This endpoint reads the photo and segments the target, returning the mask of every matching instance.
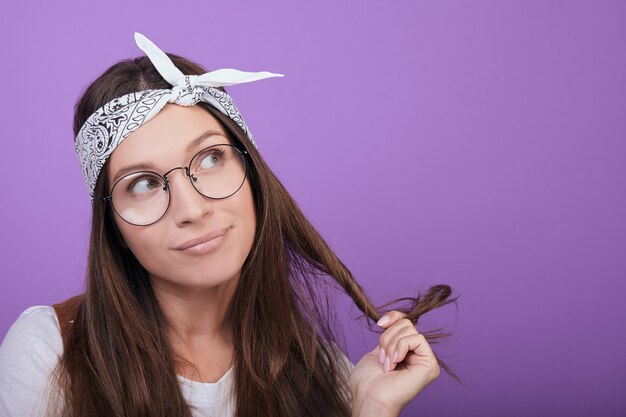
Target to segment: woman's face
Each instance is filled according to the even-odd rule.
[[[145,226],[131,225],[114,213],[115,221],[126,244],[147,271],[154,285],[183,289],[212,287],[229,281],[236,282],[242,266],[252,247],[256,226],[256,218],[252,192],[247,178],[241,188],[232,196],[219,200],[207,198],[197,192],[181,168],[168,174],[170,193],[170,205],[165,215],[155,223]],[[143,164],[148,167],[132,171],[147,170],[162,174],[176,167],[187,166],[191,158],[199,151],[214,144],[230,143],[224,129],[210,113],[198,105],[186,107],[168,103],[159,114],[135,131],[116,148],[109,159],[108,170],[108,192],[121,176],[120,172],[129,166]],[[214,233],[223,235],[214,240],[182,250],[196,239],[204,241]],[[201,135],[206,137],[195,142]]]

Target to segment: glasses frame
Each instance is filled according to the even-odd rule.
[[[136,226],[148,226],[157,222],[166,215],[171,204],[170,184],[167,175],[176,170],[182,169],[192,185],[195,191],[204,197],[215,200],[219,200],[229,198],[240,190],[248,176],[248,167],[246,155],[249,155],[245,149],[240,149],[234,145],[226,143],[219,143],[202,149],[192,156],[187,166],[181,166],[175,167],[162,174],[152,171],[146,170],[142,170],[129,173],[118,179],[112,186],[110,194],[102,197],[105,202],[109,202],[119,217],[127,223]],[[151,223],[143,224],[135,224],[125,219],[117,210],[113,201],[113,196],[114,190],[118,183],[128,176],[137,174],[140,173],[148,173],[153,174],[161,178],[164,183],[163,190],[168,192],[168,203],[166,209],[160,217]],[[240,185],[234,192],[227,196],[223,197],[210,197],[205,195],[196,188],[194,183],[198,180],[194,175],[190,173],[190,167],[195,158],[202,153],[216,146],[229,146],[239,153],[243,162],[244,177]]]

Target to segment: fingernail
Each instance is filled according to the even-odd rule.
[[[395,351],[391,360],[391,362],[396,362],[398,358],[398,351]]]
[[[382,316],[377,323],[377,325],[382,327],[383,326],[389,321],[389,317],[387,316]]]
[[[385,359],[384,368],[384,372],[389,372],[391,366],[389,357],[387,356]]]
[[[384,364],[385,352],[384,348],[380,348],[379,357],[379,362],[382,366]]]

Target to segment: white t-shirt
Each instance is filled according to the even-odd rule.
[[[45,394],[50,375],[63,351],[63,344],[56,314],[52,306],[34,306],[25,310],[12,325],[0,346],[0,417],[42,417],[47,406]],[[231,417],[235,409],[231,398],[232,378],[232,367],[217,383],[206,383],[189,380],[179,375],[177,376],[185,399],[192,408],[193,417],[215,416],[220,417]],[[345,357],[350,369],[355,366]]]

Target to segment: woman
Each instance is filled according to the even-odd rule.
[[[417,297],[406,311],[394,310],[380,316],[350,273],[306,219],[260,155],[244,120],[222,87],[279,75],[221,70],[210,73],[186,59],[163,52],[142,35],[136,34],[137,45],[149,56],[116,63],[91,84],[76,106],[74,128],[76,148],[92,199],[93,209],[86,293],[51,307],[41,306],[28,308],[13,325],[0,348],[0,414],[4,416],[32,415],[93,416],[397,416],[410,400],[440,375],[439,365],[454,376],[444,363],[435,357],[424,335],[417,332],[414,324],[423,313],[449,302],[450,287],[432,287],[424,297]],[[334,342],[324,290],[337,284],[350,296],[361,311],[383,329],[378,345],[353,366]],[[429,341],[447,335],[430,334]]]

